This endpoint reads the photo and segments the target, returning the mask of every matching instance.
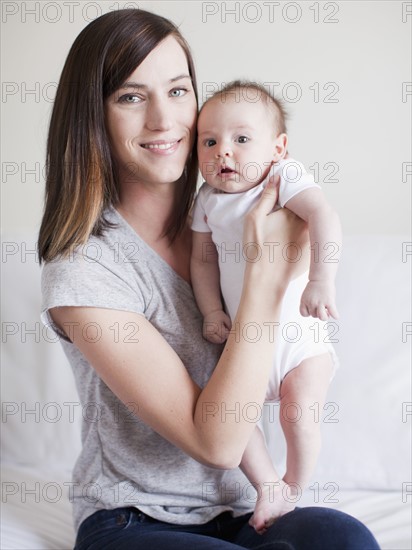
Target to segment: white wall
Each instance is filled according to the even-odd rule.
[[[412,100],[410,36],[412,3],[399,1],[283,2],[207,2],[189,1],[140,2],[68,0],[58,2],[2,1],[2,230],[37,230],[41,217],[44,184],[42,175],[48,120],[57,81],[66,55],[73,40],[83,27],[98,14],[118,8],[134,6],[167,16],[180,26],[192,47],[198,71],[200,95],[222,83],[240,77],[273,84],[275,91],[286,100],[291,116],[289,127],[291,153],[308,167],[319,167],[319,180],[330,200],[340,212],[345,233],[395,234],[408,232],[410,225],[410,187],[412,175],[403,175],[402,170],[411,170],[411,110]]]

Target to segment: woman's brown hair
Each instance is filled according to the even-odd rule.
[[[61,255],[69,254],[76,246],[84,244],[91,235],[100,235],[108,225],[103,215],[104,209],[118,201],[118,188],[116,170],[111,154],[108,136],[105,128],[104,101],[125,82],[127,78],[155,47],[169,35],[173,35],[185,52],[195,92],[197,99],[195,70],[189,47],[177,28],[172,22],[158,15],[139,9],[125,9],[108,13],[91,22],[77,37],[68,55],[60,78],[50,123],[47,145],[45,208],[39,235],[39,260],[50,261]],[[196,187],[198,168],[196,149],[194,145],[179,185],[180,196],[176,198],[175,208],[164,232],[172,242],[177,237],[185,226],[188,213],[191,208]]]

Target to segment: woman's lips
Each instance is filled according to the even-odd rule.
[[[181,140],[174,140],[170,141],[154,141],[147,143],[141,144],[142,148],[150,152],[155,154],[166,155],[171,154],[176,151],[179,145]]]

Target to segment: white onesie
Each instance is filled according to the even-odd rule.
[[[225,193],[213,188],[206,183],[203,184],[196,198],[192,227],[194,231],[212,233],[212,239],[217,248],[219,258],[220,282],[226,310],[232,320],[236,314],[242,289],[245,260],[253,261],[261,253],[253,243],[242,245],[244,216],[258,200],[268,179],[244,193]],[[304,359],[329,352],[332,356],[334,367],[338,365],[337,357],[330,340],[327,323],[314,318],[300,316],[299,309],[301,296],[308,281],[308,271],[289,284],[283,302],[280,318],[279,337],[274,356],[274,364],[266,395],[266,401],[277,401],[280,397],[280,386],[283,379],[289,371],[298,366]],[[319,187],[314,181],[312,175],[307,173],[302,164],[292,159],[287,159],[275,164],[271,169],[270,175],[281,175],[279,192],[278,207],[282,207],[296,194],[308,188]],[[273,330],[273,326],[258,327],[251,322],[242,336],[251,340],[259,337],[260,331]],[[291,261],[297,260],[301,252],[294,244],[285,245],[283,252]],[[275,234],[272,243],[266,243],[271,247],[277,246]]]

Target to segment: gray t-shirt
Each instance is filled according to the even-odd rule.
[[[158,520],[178,524],[202,524],[224,511],[229,510],[236,516],[251,510],[254,504],[254,491],[240,469],[218,470],[202,465],[163,438],[138,418],[138,403],[125,405],[111,392],[82,354],[64,335],[60,334],[63,347],[72,367],[83,411],[82,450],[74,469],[70,496],[73,502],[76,530],[84,519],[98,510],[134,506]],[[48,325],[53,325],[47,310],[60,306],[86,306],[131,311],[145,316],[159,331],[181,358],[193,380],[201,387],[205,385],[219,357],[221,347],[208,342],[202,338],[202,319],[195,302],[191,287],[156,253],[141,239],[113,207],[105,212],[105,219],[116,225],[100,237],[90,237],[89,242],[67,258],[44,264],[42,275],[42,290],[43,294],[42,321]],[[113,327],[113,339],[138,339],[138,324],[130,327]],[[87,338],[98,340],[98,324],[87,327]],[[156,349],[152,359],[156,361]]]

